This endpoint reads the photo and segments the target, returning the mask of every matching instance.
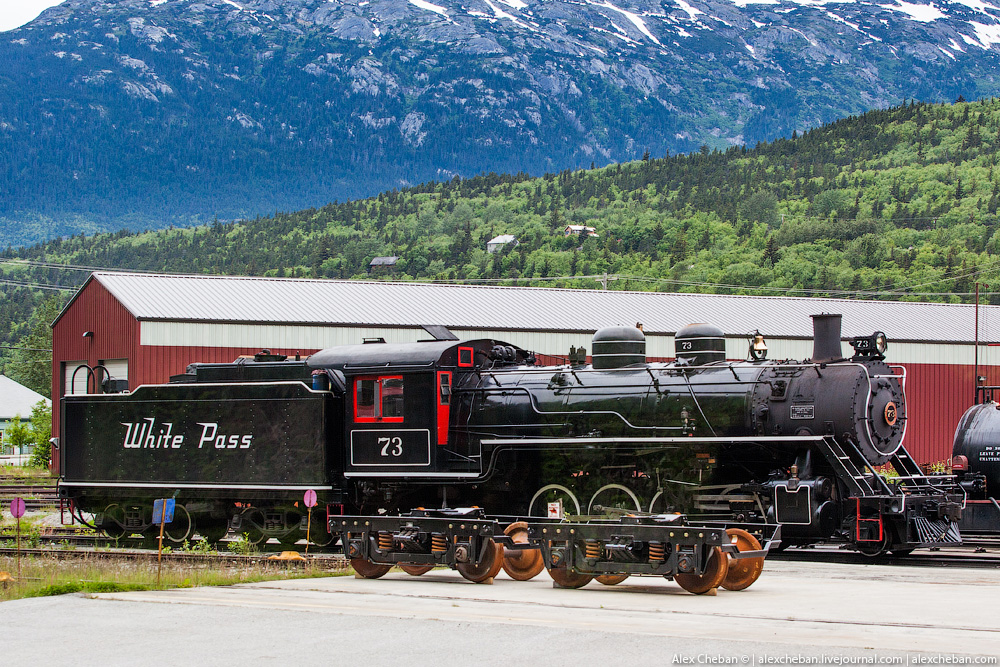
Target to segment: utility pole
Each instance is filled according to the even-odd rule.
[[[980,291],[980,285],[987,289],[989,288],[988,284],[977,282],[975,284],[975,341],[974,345],[975,349],[974,358],[974,404],[979,404],[979,388],[980,384],[979,369],[979,348],[980,344],[979,337],[979,313]]]
[[[608,282],[618,280],[618,275],[609,275],[606,271],[602,278],[597,278],[597,281],[601,283],[603,291],[608,289]]]

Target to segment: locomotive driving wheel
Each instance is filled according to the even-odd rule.
[[[684,573],[675,574],[674,579],[682,588],[694,594],[700,595],[708,592],[722,584],[728,574],[728,559],[719,547],[713,547],[712,551],[703,574],[699,575]]]
[[[628,488],[620,484],[607,484],[599,489],[591,498],[587,510],[587,516],[593,516],[596,509],[599,516],[615,517],[636,512],[641,512],[641,504],[635,493]]]
[[[386,574],[390,570],[392,566],[388,564],[383,564],[375,563],[363,558],[351,558],[350,563],[356,574],[363,578],[370,579],[376,579]]]
[[[412,576],[420,576],[432,570],[435,566],[431,565],[416,565],[400,564],[400,569]]]
[[[544,563],[540,549],[528,549],[526,550],[504,550],[502,561],[502,568],[512,579],[520,581],[527,581],[538,575],[544,568]],[[505,535],[509,536],[513,542],[520,544],[528,542],[528,533],[527,522],[514,522],[504,530]]]
[[[728,556],[728,571],[721,585],[724,589],[736,591],[746,589],[758,579],[762,571],[764,561],[763,557],[755,558],[735,559]],[[759,542],[753,535],[746,531],[738,528],[727,528],[726,533],[740,552],[761,550],[761,546]]]
[[[606,574],[595,577],[595,580],[604,585],[610,586],[619,584],[628,579],[629,575],[627,574]]]
[[[487,542],[485,553],[479,564],[475,565],[470,562],[457,564],[456,568],[464,578],[475,583],[481,583],[493,579],[499,572],[503,564],[503,557],[501,549],[491,538]]]
[[[590,575],[576,572],[567,567],[560,568],[550,568],[548,571],[550,576],[557,585],[563,588],[581,588],[591,581],[594,577]]]

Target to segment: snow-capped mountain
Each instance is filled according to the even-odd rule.
[[[753,144],[909,98],[936,102],[987,96],[1000,92],[1000,6],[981,0],[954,2],[767,0],[164,0],[68,0],[21,28],[0,34],[0,214],[17,221],[36,213],[62,219],[75,215],[115,225],[132,220],[169,223],[190,215],[229,217],[298,208],[440,178],[494,171],[541,173],[682,151]]]

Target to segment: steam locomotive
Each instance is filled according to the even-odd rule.
[[[137,387],[132,393],[71,395],[62,400],[61,489],[77,510],[94,513],[96,526],[113,536],[153,535],[152,499],[173,496],[178,504],[174,522],[164,528],[170,541],[186,540],[196,531],[211,540],[233,530],[256,542],[271,538],[290,544],[306,536],[319,547],[339,542],[361,575],[378,577],[396,563],[417,575],[437,563],[455,566],[470,580],[488,579],[502,567],[516,578],[529,578],[546,566],[558,584],[576,586],[596,577],[609,584],[628,574],[666,574],[693,591],[709,590],[727,559],[735,573],[728,581],[735,588],[759,575],[760,546],[780,524],[782,545],[837,540],[871,555],[958,543],[963,491],[948,480],[924,476],[902,446],[906,423],[903,370],[885,364],[885,334],[855,337],[850,359],[841,352],[840,315],[817,315],[812,360],[768,361],[762,336],[752,341],[746,362],[726,361],[724,333],[713,325],[689,325],[675,335],[676,362],[646,363],[644,335],[638,328],[614,327],[595,333],[590,364],[584,349],[570,351],[569,364],[543,367],[528,350],[490,339],[460,341],[443,328],[428,328],[437,339],[404,345],[375,341],[323,350],[303,360],[263,354],[229,364],[194,364],[167,384]],[[301,500],[304,490],[316,491],[321,511],[309,512]],[[887,464],[898,473],[891,481],[875,469]]]

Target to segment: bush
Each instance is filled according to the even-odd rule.
[[[30,467],[49,468],[51,461],[51,407],[47,405],[45,401],[39,401],[33,408],[30,418],[32,439],[35,446],[28,463]]]

